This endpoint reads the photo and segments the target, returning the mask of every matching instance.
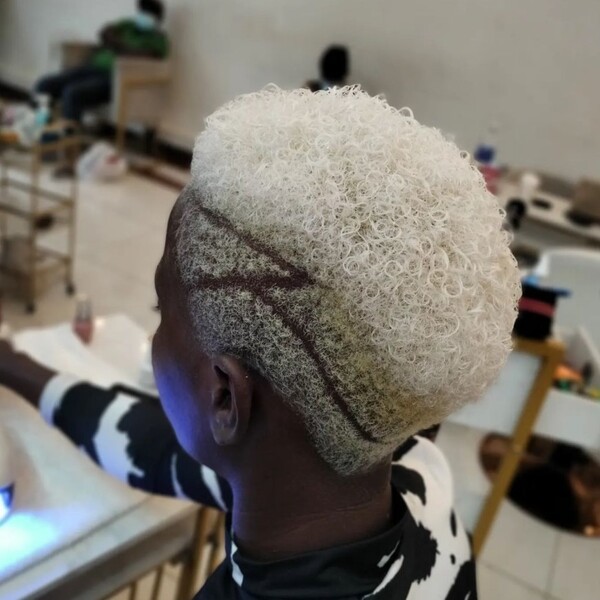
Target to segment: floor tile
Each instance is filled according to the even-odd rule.
[[[552,567],[552,562],[558,538],[558,531],[528,515],[508,501],[503,501],[491,531],[486,541],[480,562],[503,572],[508,576],[542,592],[546,590]],[[478,460],[479,447],[485,433],[470,428],[444,423],[437,441],[449,460],[455,482],[455,502],[457,510],[471,531],[476,521],[484,499],[489,493],[490,487]]]
[[[545,600],[544,594],[531,588],[525,586],[502,574],[484,565],[479,565],[478,570],[478,594],[479,600]]]
[[[156,296],[152,283],[145,284],[134,278],[88,260],[82,259],[78,264],[76,281],[80,291],[85,293],[91,298],[95,315],[105,315],[117,313],[127,314],[147,330],[154,329],[158,322],[158,314],[152,309],[156,304]]]
[[[87,208],[100,206],[102,210],[121,219],[147,227],[162,235],[169,214],[178,194],[176,190],[137,176],[129,176],[118,184],[88,184],[82,191],[81,206]]]
[[[103,210],[101,206],[91,206],[81,210],[78,219],[77,242],[78,255],[92,258],[110,248],[114,244],[131,238],[137,235],[141,235],[147,232],[148,228],[139,221],[132,218],[122,216],[109,211]]]
[[[570,534],[562,533],[559,536],[554,568],[548,591],[552,597],[559,599],[596,600],[600,597],[600,539],[595,538],[589,539]]]
[[[443,451],[451,467],[455,489],[454,494],[454,502],[455,508],[467,530],[472,532],[475,526],[485,498],[489,493],[491,486],[481,467],[478,454],[481,442],[485,436],[485,432],[448,422],[443,424],[436,439],[436,443]]]
[[[149,230],[142,233],[111,244],[101,252],[97,252],[92,256],[88,256],[88,260],[109,269],[113,272],[123,274],[147,286],[152,290],[154,289],[154,275],[156,267],[162,255],[164,247],[164,240],[162,235],[152,234]]]
[[[508,501],[504,501],[488,538],[481,557],[482,562],[505,573],[509,576],[541,591],[545,591],[552,571],[552,563],[559,535],[558,531],[527,515]]]

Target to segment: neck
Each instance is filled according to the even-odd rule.
[[[287,460],[284,465],[275,465],[277,458],[255,469],[244,479],[232,483],[234,497],[233,528],[238,546],[248,557],[264,560],[272,560],[362,540],[385,531],[390,526],[392,502],[389,464],[383,465],[366,474],[349,478],[339,476],[322,464],[315,468],[314,457],[296,457],[294,461]]]

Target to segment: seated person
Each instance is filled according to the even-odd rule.
[[[340,87],[346,83],[349,72],[349,54],[348,50],[345,46],[333,45],[325,50],[321,56],[319,65],[320,71],[320,78],[317,80],[311,80],[306,83],[305,87],[314,92],[328,89],[335,86]]]
[[[165,58],[168,53],[168,40],[161,28],[164,12],[163,4],[158,0],[138,0],[138,12],[134,17],[109,24],[102,29],[99,35],[101,44],[92,54],[86,64],[47,76],[38,81],[35,87],[36,93],[49,95],[53,100],[60,100],[63,118],[79,122],[85,110],[110,102],[112,89],[112,70],[117,56],[132,56],[156,58]]]
[[[39,407],[43,415],[103,467],[134,486],[157,493],[181,496],[227,511],[227,557],[195,599],[307,598],[463,600],[476,598],[475,568],[467,535],[452,507],[452,483],[448,464],[433,443],[413,434],[443,420],[450,412],[479,397],[497,374],[509,353],[520,283],[496,199],[487,192],[481,176],[441,133],[357,89],[333,89],[320,94],[271,88],[236,99],[213,114],[195,144],[191,182],[174,205],[169,221],[164,252],[155,280],[162,320],[153,340],[153,363],[161,404],[94,387],[67,375],[55,374],[5,345],[0,346],[0,380]],[[129,444],[113,442],[126,434]]]

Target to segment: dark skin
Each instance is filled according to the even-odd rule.
[[[391,520],[390,459],[366,473],[345,478],[333,471],[320,457],[314,448],[301,419],[267,381],[234,356],[226,354],[209,356],[193,333],[184,290],[174,259],[174,239],[181,207],[178,202],[173,210],[169,223],[164,253],[156,272],[155,282],[161,311],[161,323],[153,340],[153,364],[162,404],[183,448],[199,462],[213,469],[230,484],[234,497],[232,517],[237,544],[247,555],[257,559],[271,560],[365,539],[386,530]],[[35,404],[52,373],[13,351],[9,359],[6,345],[0,348],[0,380]],[[7,381],[5,365],[17,369]]]

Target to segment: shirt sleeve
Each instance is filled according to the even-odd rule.
[[[228,484],[210,469],[197,463],[180,447],[173,430],[158,400],[132,395],[121,389],[104,389],[66,375],[56,375],[47,385],[40,398],[40,411],[46,422],[58,428],[105,471],[134,487],[148,492],[188,499],[222,510],[228,510],[231,506],[232,497]]]

